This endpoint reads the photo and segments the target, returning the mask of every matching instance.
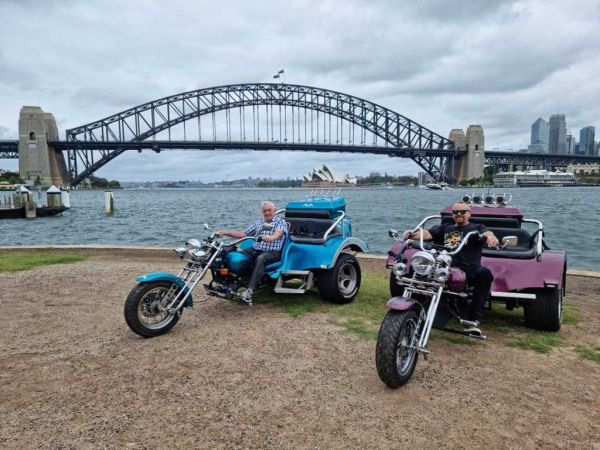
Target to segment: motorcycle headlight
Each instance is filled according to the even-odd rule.
[[[183,247],[178,247],[173,249],[173,250],[177,255],[178,257],[183,258],[185,255],[187,251],[187,248]]]
[[[434,278],[435,280],[439,282],[445,282],[448,278],[450,273],[448,268],[442,267],[443,268],[439,268],[435,271]]]
[[[429,275],[433,271],[435,264],[434,257],[430,253],[421,251],[414,254],[411,260],[411,265],[416,274],[423,276]]]
[[[398,262],[393,265],[392,269],[395,276],[399,278],[403,276],[407,271],[406,263]]]
[[[442,252],[437,258],[447,266],[450,266],[452,262],[452,257],[446,253],[444,252]]]
[[[200,241],[197,239],[188,239],[190,240],[186,241],[186,247],[191,250],[196,250],[200,249],[201,245]]]
[[[190,253],[193,258],[197,259],[201,259],[205,257],[206,256],[206,252],[203,250],[191,250]]]

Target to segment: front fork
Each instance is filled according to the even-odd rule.
[[[417,343],[416,350],[427,358],[430,353],[426,348],[439,303],[443,292],[443,286],[439,286],[437,293],[433,297],[427,312],[426,313],[424,308],[420,309],[419,321],[417,325],[417,331],[420,327],[420,324],[424,321],[421,334]]]
[[[181,310],[197,285],[204,277],[215,259],[221,251],[220,247],[211,257],[200,272],[186,268],[182,269],[178,276],[185,284],[182,286],[172,286],[171,289],[176,289],[179,288],[179,291],[166,308],[169,314],[176,314]],[[169,292],[171,295],[171,290]]]

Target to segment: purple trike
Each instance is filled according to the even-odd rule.
[[[467,234],[461,242],[450,248],[421,241],[403,240],[401,232],[390,230],[389,235],[395,239],[387,261],[387,267],[391,269],[390,280],[391,299],[386,303],[389,310],[380,328],[377,342],[376,363],[379,376],[389,387],[398,388],[410,380],[420,353],[428,357],[427,344],[431,329],[435,328],[480,339],[487,337],[445,327],[449,320],[454,317],[462,326],[477,325],[464,319],[471,300],[472,290],[467,284],[465,272],[452,266],[452,259],[470,239],[484,239],[475,231]],[[498,248],[482,248],[482,265],[490,269],[494,278],[488,303],[501,302],[510,310],[523,306],[526,326],[538,330],[559,331],[562,320],[562,304],[566,281],[566,255],[564,251],[550,250],[544,241],[544,231],[541,221],[525,218],[516,207],[509,205],[510,194],[464,195],[461,201],[471,205],[471,222],[483,224],[492,231],[502,243]],[[426,217],[412,231],[418,231],[440,222],[452,222],[451,207],[447,207],[438,215]]]

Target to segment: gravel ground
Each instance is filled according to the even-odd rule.
[[[123,321],[123,302],[137,275],[157,269],[176,271],[179,267],[175,259],[104,250],[77,264],[40,267],[26,272],[0,273],[0,434],[1,448],[368,448],[600,448],[600,365],[579,358],[571,346],[555,348],[548,356],[505,346],[501,334],[490,332],[490,340],[475,346],[457,345],[439,339],[431,342],[432,357],[427,361],[420,359],[413,380],[403,388],[390,391],[378,378],[374,364],[374,343],[341,332],[324,314],[310,314],[294,319],[272,306],[258,305],[248,308],[221,300],[200,301],[167,336],[144,340],[131,332]],[[562,333],[568,342],[600,346],[600,279],[570,277],[568,296],[582,319],[578,325],[564,326]],[[364,270],[383,272],[383,261],[361,261]],[[200,289],[195,296],[204,299]]]

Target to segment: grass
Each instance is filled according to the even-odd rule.
[[[381,323],[387,311],[385,304],[389,297],[389,285],[387,276],[363,273],[362,284],[357,298],[351,303],[343,305],[335,305],[323,301],[316,290],[304,295],[273,295],[267,291],[260,292],[255,298],[258,303],[270,304],[282,309],[284,313],[296,318],[309,313],[320,312],[331,314],[330,322],[342,328],[342,332],[352,334],[366,340],[375,340]],[[494,330],[504,335],[503,343],[511,347],[534,351],[543,354],[549,353],[552,348],[567,345],[562,334],[536,331],[526,328],[522,308],[507,310],[504,305],[494,303],[491,310],[485,310],[484,330]],[[434,340],[442,340],[455,344],[472,346],[477,344],[477,340],[464,336],[433,329],[430,338]],[[565,302],[563,314],[563,323],[569,325],[576,324],[580,321],[575,310],[569,303]],[[598,361],[600,348],[579,346],[575,349],[582,358]],[[458,326],[454,321],[449,323],[449,327]]]
[[[356,299],[351,303],[343,305],[337,305],[325,302],[320,297],[316,289],[307,294],[299,295],[273,295],[267,290],[258,292],[253,299],[256,303],[269,304],[281,308],[283,312],[295,318],[310,313],[318,312],[331,313],[335,316],[329,320],[340,327],[346,332],[354,334],[365,339],[375,339],[380,325],[387,311],[385,304],[389,297],[389,290],[386,276],[363,273],[360,291]]]
[[[575,350],[582,359],[586,359],[600,364],[600,346],[575,345]]]
[[[562,323],[569,325],[577,325],[579,321],[579,318],[574,308],[565,299],[563,302],[563,310]]]
[[[0,272],[11,272],[27,270],[39,266],[55,264],[61,264],[78,262],[87,259],[87,255],[47,251],[38,251],[34,252],[0,252]]]
[[[509,347],[523,348],[521,349],[532,350],[538,353],[545,354],[549,353],[552,348],[562,346],[566,344],[562,335],[558,333],[550,332],[535,331],[531,330],[520,336],[515,337],[506,342]]]

